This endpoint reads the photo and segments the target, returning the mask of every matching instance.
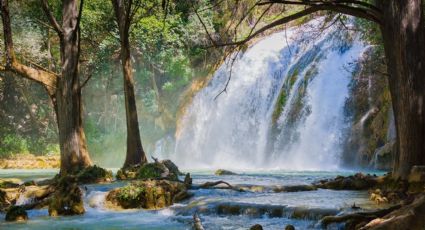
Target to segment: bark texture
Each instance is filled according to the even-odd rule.
[[[135,12],[132,12],[132,1],[116,0],[112,0],[113,5],[119,30],[121,50],[120,54],[123,74],[124,82],[125,105],[126,111],[127,139],[127,147],[125,163],[123,167],[125,168],[134,165],[147,163],[147,159],[142,146],[140,135],[134,87],[134,79],[131,61],[130,45],[129,36],[129,32],[132,16]]]
[[[60,171],[61,175],[75,174],[82,169],[91,165],[91,161],[88,154],[86,141],[82,122],[81,89],[79,81],[79,74],[78,70],[79,64],[80,45],[79,40],[79,24],[83,2],[81,0],[78,8],[78,0],[62,0],[62,26],[59,25],[49,9],[48,4],[46,0],[41,1],[44,10],[52,26],[58,34],[60,41],[61,64],[62,64],[61,74],[59,75],[45,69],[29,67],[19,62],[16,57],[14,52],[9,10],[7,0],[1,0],[1,7],[6,57],[6,65],[0,70],[9,71],[42,84],[46,89],[53,103],[57,118],[59,133],[59,139],[61,154],[61,166]]]
[[[407,179],[413,165],[425,165],[425,52],[425,25],[423,9],[423,2],[420,0],[410,0],[406,1],[392,0],[378,0],[377,2],[383,13],[383,22],[381,28],[386,56],[389,76],[389,82],[395,118],[397,132],[398,152],[395,157],[394,162],[393,174],[396,178]]]

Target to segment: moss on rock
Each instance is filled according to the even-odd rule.
[[[136,179],[140,179],[144,180],[149,179],[165,179],[178,181],[178,175],[182,175],[177,166],[170,160],[164,160],[162,161],[157,161],[153,163],[148,163],[141,166],[139,165],[129,167],[120,169],[117,173],[117,179],[119,180]]]
[[[217,175],[221,176],[222,175],[236,175],[238,174],[231,171],[222,169],[217,169],[219,170],[216,170],[214,174]]]
[[[125,209],[134,208],[154,209],[158,209],[166,207],[172,205],[176,201],[175,197],[186,197],[181,195],[184,193],[187,193],[186,187],[183,183],[175,181],[161,180],[147,180],[145,181],[135,181],[125,187],[117,188],[109,192],[106,198],[107,206],[111,208],[117,207]]]
[[[84,183],[82,184],[91,183],[95,183],[108,182],[112,181],[113,176],[112,175],[112,171],[104,169],[95,165],[94,166],[90,166],[82,170],[81,172],[77,174],[77,179],[79,183]]]

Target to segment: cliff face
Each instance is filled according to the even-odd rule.
[[[386,170],[390,169],[395,148],[395,134],[394,119],[388,85],[385,65],[382,61],[382,51],[377,47],[370,47],[358,64],[350,84],[350,96],[346,99],[345,110],[346,118],[350,125],[347,129],[344,139],[343,163],[347,166],[354,166],[367,167]]]

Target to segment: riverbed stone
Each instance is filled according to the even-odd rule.
[[[236,175],[238,174],[231,171],[223,169],[219,169],[217,170],[216,170],[214,174],[219,176],[226,175]]]
[[[250,230],[263,230],[263,229],[262,225],[258,224],[256,224],[252,226],[251,225]]]

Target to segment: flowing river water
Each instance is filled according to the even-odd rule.
[[[255,224],[260,224],[266,229],[282,229],[288,224],[292,224],[298,229],[321,229],[318,221],[323,215],[336,214],[342,212],[350,212],[353,203],[360,207],[368,210],[380,207],[368,199],[367,191],[337,191],[321,189],[315,191],[295,192],[275,192],[267,190],[261,191],[241,192],[225,189],[203,189],[191,190],[195,195],[190,199],[161,210],[130,210],[120,211],[104,209],[103,203],[107,192],[116,187],[122,186],[130,182],[114,182],[107,184],[97,184],[80,186],[84,192],[84,200],[86,211],[85,215],[68,217],[49,217],[47,209],[29,210],[29,220],[25,222],[11,223],[4,222],[4,214],[0,214],[0,229],[192,229],[192,216],[195,212],[199,214],[206,229],[246,229]],[[234,185],[263,185],[267,186],[280,185],[293,185],[308,184],[321,179],[332,178],[338,175],[351,175],[354,171],[336,171],[332,172],[318,171],[239,171],[240,175],[215,176],[212,171],[191,171],[194,184],[199,184],[209,181],[224,180]],[[26,180],[35,180],[52,177],[57,172],[53,170],[0,170],[0,178],[6,178],[11,177]]]

